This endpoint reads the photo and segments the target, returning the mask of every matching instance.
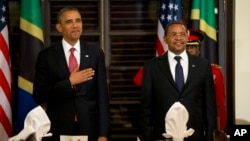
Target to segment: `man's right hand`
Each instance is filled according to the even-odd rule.
[[[69,79],[72,86],[78,84],[85,82],[89,80],[93,79],[93,78],[95,71],[91,68],[87,68],[79,71],[79,64],[71,73]]]

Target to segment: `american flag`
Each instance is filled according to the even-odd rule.
[[[12,132],[12,125],[11,100],[11,81],[12,83],[11,76],[11,69],[10,64],[11,64],[9,52],[8,28],[7,23],[8,12],[7,7],[7,0],[0,0],[0,32],[1,30],[0,39],[0,140],[3,141],[7,141],[10,136],[11,136]]]
[[[156,56],[159,56],[163,54],[167,49],[168,48],[164,41],[164,30],[166,25],[171,22],[176,21],[182,21],[182,0],[160,0],[159,10],[158,25],[157,33],[156,48]],[[140,86],[141,86],[142,82],[142,80],[143,68],[140,68],[133,80],[135,85]]]

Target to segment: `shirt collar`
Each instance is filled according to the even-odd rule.
[[[183,61],[187,62],[188,60],[188,56],[186,51],[184,51],[179,55],[177,56],[181,56]],[[176,55],[172,52],[170,51],[168,51],[168,58],[172,60],[173,60]]]
[[[63,47],[65,52],[68,52],[72,46],[69,44],[63,39],[62,42]],[[75,51],[80,52],[80,41],[78,40],[74,46],[75,50]]]

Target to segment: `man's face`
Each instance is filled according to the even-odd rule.
[[[199,47],[199,45],[187,45],[186,47],[186,51],[191,54],[194,55],[199,56],[200,52]]]
[[[168,45],[168,49],[174,53],[178,55],[179,54],[183,52],[186,48],[186,44],[188,39],[188,35],[187,34],[186,29],[183,25],[179,24],[174,24],[172,25],[168,28],[167,35],[165,35],[164,39],[165,41]]]
[[[61,32],[65,40],[70,43],[76,43],[76,41],[80,38],[82,31],[82,21],[80,13],[77,11],[67,11],[66,13],[65,11],[60,19],[60,23],[57,24],[56,27],[59,32]]]

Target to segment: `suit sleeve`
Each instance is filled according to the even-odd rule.
[[[151,99],[152,91],[150,71],[150,67],[149,63],[146,62],[144,66],[143,76],[142,83],[142,92],[140,96],[140,100],[141,104],[140,109],[140,115],[141,121],[140,119],[141,129],[141,141],[151,141],[152,136],[151,134],[152,130],[151,115],[151,107],[152,107],[151,103]]]
[[[217,116],[216,103],[215,98],[214,85],[213,80],[212,69],[210,64],[208,64],[207,71],[206,79],[205,90],[206,96],[205,94],[206,112],[206,130],[205,128],[206,136],[206,141],[213,141],[213,133],[216,128],[217,122],[216,118]]]
[[[98,60],[97,67],[98,69],[96,73],[97,73],[98,81],[98,97],[99,107],[100,115],[99,113],[100,127],[99,136],[104,136],[108,137],[109,135],[110,122],[109,117],[109,101],[107,85],[106,70],[104,54],[104,53],[100,48],[100,52]]]

